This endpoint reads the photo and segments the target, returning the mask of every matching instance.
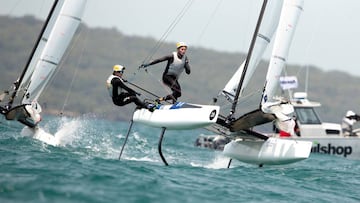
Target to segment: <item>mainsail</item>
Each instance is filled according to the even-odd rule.
[[[291,117],[287,116],[294,112],[293,106],[288,102],[284,102],[283,99],[276,97],[276,91],[280,85],[280,78],[284,68],[293,36],[294,35],[298,20],[303,9],[304,0],[285,0],[284,3],[280,20],[278,27],[271,58],[269,64],[268,71],[266,77],[265,86],[261,102],[261,110],[265,113],[270,113],[275,115],[277,119],[275,121],[278,128],[283,131],[290,134],[294,134],[295,121]]]
[[[5,115],[6,119],[11,120],[17,120],[30,127],[35,127],[41,119],[39,114],[41,110],[38,100],[44,89],[52,78],[56,69],[59,65],[63,56],[69,45],[80,23],[85,8],[86,0],[55,0],[42,31],[23,72],[19,78],[15,83],[14,91],[11,93],[7,104],[1,106],[1,113]]]
[[[263,108],[262,109],[265,113],[269,110],[264,108],[268,106],[266,103],[273,102],[277,102],[275,97],[276,91],[280,85],[279,85],[281,74],[285,66],[286,61],[293,36],[295,32],[296,26],[300,15],[303,9],[304,0],[295,0],[289,1],[285,0],[284,5],[282,11],[281,18],[278,27],[271,58],[270,61],[266,78],[265,86],[261,103]]]

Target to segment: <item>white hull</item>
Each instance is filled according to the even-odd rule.
[[[219,106],[191,104],[187,103],[179,102],[173,105],[161,105],[159,109],[156,109],[153,113],[146,109],[139,109],[134,112],[133,117],[133,121],[154,127],[178,130],[199,128],[207,126],[216,122],[219,112],[220,108]]]
[[[303,137],[281,138],[278,139],[284,139],[302,141],[309,141],[312,143],[311,154],[322,154],[336,156],[354,160],[360,160],[360,137],[356,136],[352,137],[347,137],[335,135],[333,136],[313,136]],[[229,142],[223,136],[217,135],[212,136],[208,136],[200,137],[196,140],[196,146],[197,146],[219,150],[223,150],[224,147],[224,143]]]
[[[285,139],[275,138],[270,138],[267,140],[244,140],[240,139],[232,141],[225,145],[224,149],[223,154],[233,159],[239,160],[239,161],[251,164],[264,165],[275,165],[288,164],[300,161],[308,158],[310,154],[311,148],[312,143],[307,141],[298,141]]]

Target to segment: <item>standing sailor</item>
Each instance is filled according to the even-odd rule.
[[[106,82],[107,83],[107,87],[109,94],[112,99],[113,103],[118,106],[123,106],[133,102],[137,105],[137,108],[146,108],[150,110],[152,113],[154,105],[150,104],[147,104],[141,101],[136,95],[141,95],[124,84],[127,81],[122,78],[125,68],[124,66],[120,65],[114,65],[113,67],[113,71],[112,75],[109,76]]]
[[[346,115],[342,120],[342,131],[345,136],[356,136],[356,135],[353,131],[353,125],[358,121],[360,121],[360,116],[356,114],[352,111],[348,110],[350,111],[347,111]]]
[[[151,65],[153,65],[167,60],[167,64],[162,77],[163,82],[172,90],[172,94],[170,94],[164,97],[159,98],[159,101],[167,100],[171,100],[174,104],[181,95],[181,87],[178,81],[179,78],[184,69],[187,74],[190,74],[190,70],[189,61],[186,55],[185,54],[187,50],[187,44],[183,42],[179,42],[176,44],[177,50],[177,52],[173,52],[172,54],[156,59],[151,62],[147,64],[143,64],[139,67],[141,68],[145,68]]]

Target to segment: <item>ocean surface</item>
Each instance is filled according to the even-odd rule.
[[[45,117],[40,126],[45,131],[54,134],[61,142],[60,146],[52,146],[21,133],[22,126],[14,123],[9,124],[3,121],[0,124],[0,203],[7,203],[20,202],[33,203],[49,202],[53,203],[82,202],[124,202],[128,203],[135,202],[141,203],[152,202],[176,203],[193,202],[330,202],[360,202],[360,161],[326,155],[312,154],[309,159],[289,165],[260,167],[234,161],[228,170],[227,166],[229,159],[223,156],[221,152],[195,147],[194,142],[199,135],[212,134],[204,130],[166,131],[162,145],[162,151],[170,166],[165,166],[158,153],[158,143],[161,130],[138,124],[134,124],[120,161],[118,158],[128,130],[129,122],[118,122],[108,121],[89,116],[75,118],[55,117]]]

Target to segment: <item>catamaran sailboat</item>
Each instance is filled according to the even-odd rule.
[[[233,159],[248,163],[261,165],[286,164],[296,162],[308,158],[311,150],[311,142],[274,138],[252,130],[256,126],[270,122],[275,122],[281,130],[291,133],[295,123],[293,119],[289,116],[294,110],[292,105],[284,99],[275,96],[279,81],[279,77],[285,65],[290,45],[303,4],[303,0],[296,0],[272,1],[268,3],[264,0],[260,15],[247,58],[227,84],[221,93],[224,96],[231,102],[232,107],[228,116],[220,114],[216,123],[206,129],[224,136],[227,140],[221,140],[228,143],[223,147],[223,154]],[[258,107],[254,110],[240,115],[236,114],[236,110],[240,108],[238,101],[243,95],[252,75],[256,68],[265,50],[270,41],[276,28],[276,35],[273,46],[272,56],[270,60],[264,88],[260,97],[261,101]]]
[[[16,81],[12,90],[3,92],[0,97],[0,110],[2,115],[8,120],[18,121],[34,131],[36,137],[38,131],[37,126],[41,119],[41,107],[39,103],[39,99],[42,93],[54,74],[78,27],[81,22],[81,18],[85,8],[86,0],[55,0],[33,50],[22,73]],[[41,133],[43,135],[39,139],[54,145],[58,144],[51,134]]]
[[[283,47],[286,42],[290,42],[291,36],[286,37],[285,34],[295,28],[297,16],[301,10],[304,1],[289,1],[285,0],[274,44],[273,55],[270,61],[268,76],[273,76],[273,79],[267,80],[264,93],[262,98],[261,111],[250,112],[230,123],[229,128],[222,124],[226,122],[226,117],[219,116],[221,120],[215,125],[211,126],[211,130],[217,134],[213,136],[201,136],[196,140],[195,145],[214,149],[223,150],[224,154],[229,156],[246,162],[257,163],[261,163],[260,158],[264,156],[261,144],[256,145],[260,149],[256,151],[253,143],[249,144],[246,136],[250,132],[264,140],[281,137],[281,133],[254,133],[248,129],[259,124],[265,123],[272,120],[276,117],[280,119],[284,116],[294,114],[296,118],[296,125],[297,133],[294,132],[295,125],[287,125],[286,129],[277,129],[285,126],[281,122],[276,124],[277,130],[291,136],[280,139],[298,142],[305,141],[312,143],[311,152],[329,154],[355,159],[360,159],[360,129],[351,129],[346,136],[340,124],[322,123],[314,108],[321,106],[320,103],[308,101],[306,93],[295,93],[293,99],[289,101],[294,110],[275,107],[283,110],[272,115],[266,114],[266,109],[264,109],[265,100],[269,98],[269,95],[275,95],[271,92],[266,90],[270,81],[272,87],[279,86],[280,74],[287,55],[288,49]],[[230,81],[223,91],[228,98],[233,98],[235,88],[231,89]],[[360,120],[360,116],[350,111],[353,115],[347,115],[345,116],[354,120]],[[262,56],[261,52],[254,52],[256,57]],[[249,68],[254,68],[255,65],[249,63]],[[240,133],[244,128],[247,132]],[[254,47],[260,47],[256,43]],[[279,69],[272,69],[275,67]],[[281,100],[279,102],[281,107]]]

